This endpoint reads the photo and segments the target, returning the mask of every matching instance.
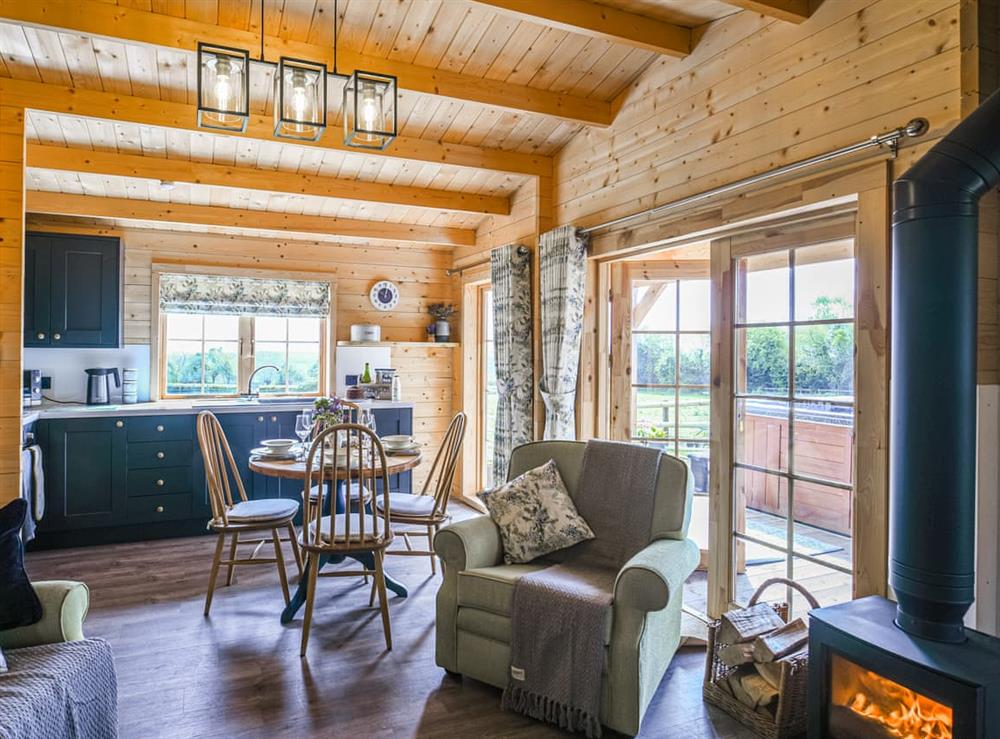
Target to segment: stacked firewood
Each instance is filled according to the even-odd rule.
[[[807,651],[808,629],[806,622],[800,617],[786,624],[770,605],[762,603],[747,608],[726,612],[720,620],[716,638],[719,645],[718,658],[733,670],[725,678],[716,684],[755,712],[774,719],[779,695],[783,663],[800,658]]]

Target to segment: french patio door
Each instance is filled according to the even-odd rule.
[[[775,575],[800,582],[825,605],[851,599],[853,591],[855,510],[855,357],[856,263],[854,238],[843,238],[817,243],[804,234],[800,246],[786,242],[780,248],[744,239],[736,249],[732,238],[713,243],[713,268],[715,375],[720,379],[712,397],[719,404],[713,415],[713,472],[718,478],[714,494],[727,498],[713,509],[726,517],[714,530],[727,538],[713,543],[715,611],[727,603],[745,604],[758,586]],[[803,612],[805,604],[796,593],[775,587],[768,599],[792,599],[793,610]]]

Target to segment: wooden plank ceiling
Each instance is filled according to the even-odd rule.
[[[531,175],[449,165],[447,161],[416,161],[388,156],[204,132],[33,110],[25,125],[29,148],[27,186],[32,190],[197,206],[224,207],[452,229],[475,229],[489,213],[504,212],[502,203]],[[588,122],[585,115],[536,112],[554,101],[568,101],[566,110],[581,111],[580,100],[613,110],[613,102],[658,54],[639,43],[626,42],[521,11],[515,2],[473,2],[469,0],[341,0],[340,58],[376,61],[409,69],[437,70],[442,76],[442,95],[406,89],[406,76],[400,77],[399,124],[401,136],[424,141],[551,157]],[[258,35],[260,0],[125,0],[107,2],[52,0],[37,6],[30,0],[0,0],[0,34],[0,77],[189,105],[196,104],[196,63],[187,36],[208,29]],[[103,166],[76,155],[87,166],[55,166],[50,146],[234,167],[249,167],[282,173],[289,188],[235,187],[217,184],[220,169],[165,190],[158,181],[175,169],[151,166],[142,176],[128,176],[126,164],[104,160]],[[277,43],[331,47],[333,0],[264,0],[268,56]],[[572,0],[593,10],[675,26],[680,33],[738,11],[743,0]],[[252,71],[251,113],[271,115],[271,69],[257,64]],[[539,91],[541,98],[500,96],[496,105],[480,101],[495,89]],[[346,192],[314,177],[369,184],[348,198],[325,196]],[[409,187],[431,191],[424,206],[378,196],[405,197]],[[111,9],[109,28],[84,33],[88,18]],[[339,100],[330,95],[331,127],[323,137],[338,138]],[[147,44],[151,21],[158,21],[164,39]],[[475,79],[477,91],[464,94],[461,85]]]

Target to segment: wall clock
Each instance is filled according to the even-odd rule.
[[[370,292],[370,300],[372,304],[377,310],[384,311],[389,311],[397,305],[400,297],[400,292],[398,286],[392,282],[387,280],[383,280],[376,283],[372,288]]]

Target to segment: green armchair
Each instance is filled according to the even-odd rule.
[[[89,590],[85,584],[72,581],[40,581],[32,584],[42,604],[43,614],[41,621],[32,625],[0,632],[0,648],[9,649],[84,640],[83,623],[89,608]]]
[[[650,543],[625,564],[615,580],[612,615],[605,638],[607,654],[600,719],[607,727],[632,736],[638,733],[643,716],[679,644],[683,584],[699,563],[699,549],[686,535],[691,513],[692,480],[685,462],[663,454],[658,473]],[[504,565],[499,530],[488,516],[478,516],[442,529],[434,539],[434,549],[444,564],[444,581],[437,594],[436,663],[449,672],[462,674],[501,688],[506,687],[509,665],[510,609],[516,579],[560,560],[559,552],[528,564]],[[522,445],[513,451],[508,472],[509,480],[554,458],[571,498],[578,490],[585,443],[572,441],[543,441]]]

